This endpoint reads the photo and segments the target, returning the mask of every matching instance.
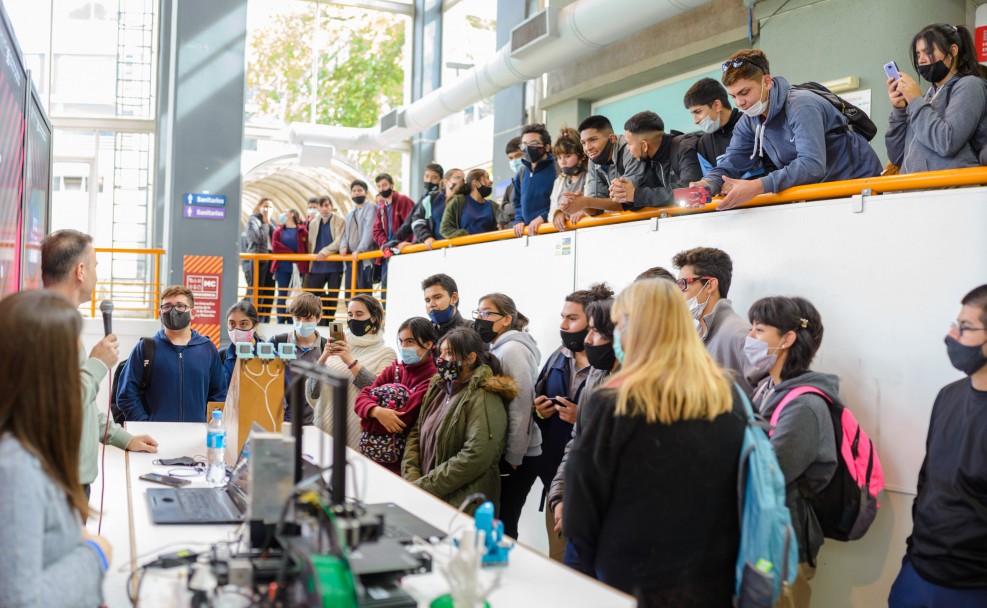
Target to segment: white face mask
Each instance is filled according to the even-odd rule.
[[[698,125],[698,127],[706,133],[712,133],[716,131],[720,128],[721,122],[719,116],[717,116],[716,121],[712,120],[713,111],[712,108],[707,116],[702,119]]]
[[[698,323],[702,316],[704,310],[711,294],[707,296],[706,300],[702,302],[698,301],[698,294],[687,301],[687,305],[694,320]]]
[[[768,106],[767,99],[763,100],[760,99],[742,112],[749,117],[757,117],[764,113]],[[764,96],[767,88],[762,85],[762,89],[761,96]]]
[[[769,354],[770,347],[767,343],[761,340],[749,336],[745,337],[744,350],[746,356],[753,369],[760,375],[767,374],[773,367],[777,361],[779,355],[773,354]],[[774,348],[782,348],[780,346]]]
[[[227,331],[232,343],[251,343],[253,340],[254,330],[231,329]]]

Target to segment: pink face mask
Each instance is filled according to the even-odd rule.
[[[230,329],[228,332],[231,342],[236,343],[253,343],[254,329],[247,330],[239,329]]]

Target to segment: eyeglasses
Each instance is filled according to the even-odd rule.
[[[965,332],[978,331],[983,331],[987,330],[987,328],[983,327],[979,327],[965,326],[959,324],[954,321],[950,324],[951,328],[957,331],[959,337],[961,338]]]
[[[752,65],[766,74],[768,73],[767,67],[762,64],[759,60],[748,58],[736,58],[738,59],[729,60],[723,63],[721,67],[723,72],[725,72],[732,68],[738,68],[746,64]]]
[[[681,278],[676,280],[676,283],[681,291],[686,291],[691,284],[697,281],[707,281],[712,279],[716,277],[704,276],[699,277]]]
[[[174,305],[170,304],[162,304],[159,308],[160,311],[165,313],[170,312],[173,308],[180,312],[184,312],[189,311],[191,307],[185,304],[178,304]]]
[[[472,319],[487,319],[489,315],[497,315],[501,317],[507,316],[504,314],[496,311],[480,310],[472,310]]]
[[[529,143],[531,144],[522,143],[519,148],[523,152],[527,151],[530,148],[545,148],[545,144],[541,143]]]

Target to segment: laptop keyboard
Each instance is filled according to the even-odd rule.
[[[219,514],[231,514],[220,493],[213,490],[184,489],[175,492],[180,506],[184,515],[191,521],[213,520]]]

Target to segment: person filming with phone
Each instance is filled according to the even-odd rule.
[[[987,142],[987,84],[979,76],[979,67],[971,35],[967,27],[944,24],[932,24],[924,28],[914,36],[909,50],[914,67],[921,77],[931,85],[923,96],[919,84],[907,74],[900,73],[893,61],[886,65],[888,93],[892,108],[885,138],[889,161],[900,168],[899,173],[907,173],[979,166],[978,154]]]

